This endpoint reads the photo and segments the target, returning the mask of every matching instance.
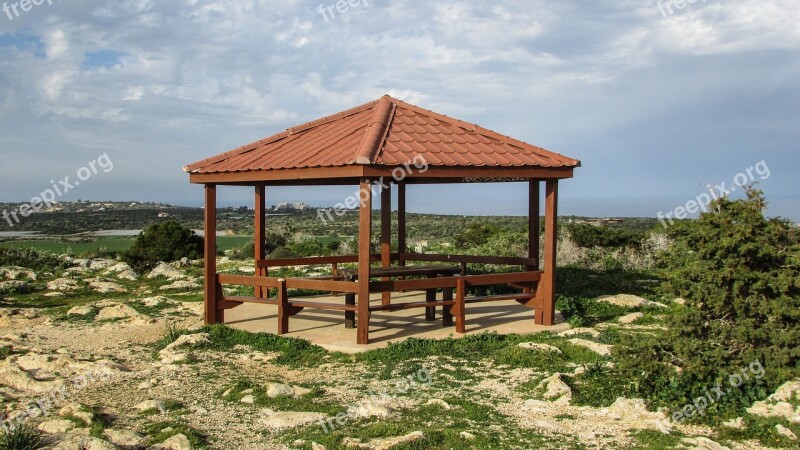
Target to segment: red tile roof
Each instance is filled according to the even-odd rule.
[[[426,110],[393,98],[387,95],[376,101],[288,129],[281,133],[233,150],[186,166],[184,170],[191,173],[202,174],[317,167],[333,167],[357,164],[396,166],[412,162],[420,154],[430,166],[517,167],[562,168],[580,166],[580,161],[516,140],[487,129]]]

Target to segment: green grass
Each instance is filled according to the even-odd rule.
[[[323,413],[327,415],[335,415],[345,411],[345,407],[335,402],[327,401],[323,398],[325,392],[320,386],[302,386],[310,389],[311,391],[301,396],[280,396],[273,398],[268,397],[265,387],[251,380],[242,378],[238,380],[222,392],[228,395],[222,396],[224,400],[241,404],[241,399],[247,395],[243,391],[251,391],[249,395],[253,395],[255,406],[272,408],[277,411],[298,411]]]
[[[199,344],[194,348],[223,351],[233,351],[234,347],[238,345],[250,346],[253,350],[264,352],[276,352],[281,354],[275,359],[275,363],[296,367],[316,367],[325,362],[330,362],[324,358],[335,354],[330,354],[321,347],[312,344],[305,340],[294,338],[287,338],[267,333],[252,333],[233,329],[223,325],[214,325],[204,327],[196,331],[182,330],[178,333],[169,332],[167,337],[157,342],[157,350],[162,349],[176,338],[180,334],[192,334],[200,332],[209,333],[209,343]]]
[[[388,417],[382,419],[346,417],[339,423],[332,417],[332,429],[316,424],[291,430],[283,435],[283,441],[290,443],[298,439],[320,443],[328,449],[344,449],[343,439],[347,437],[360,439],[364,442],[371,439],[405,435],[418,430],[424,434],[425,438],[392,448],[404,450],[419,449],[485,449],[542,448],[578,449],[582,447],[568,437],[560,435],[557,439],[540,435],[534,430],[521,429],[507,417],[497,412],[494,408],[461,398],[447,398],[453,409],[445,410],[435,405],[421,406],[409,411],[398,410]],[[474,440],[468,440],[459,435],[463,430],[476,436]],[[310,449],[310,443],[300,448]]]

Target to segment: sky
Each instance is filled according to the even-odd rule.
[[[38,4],[5,0],[0,11],[0,201],[25,201],[56,184],[60,200],[140,200],[199,206],[203,188],[190,184],[182,166],[271,135],[286,128],[374,100],[387,94],[581,160],[574,178],[561,182],[560,213],[600,216],[648,216],[675,211],[722,182],[756,181],[770,203],[769,213],[800,221],[800,0],[468,1],[353,0],[339,11],[334,0],[281,1],[123,0],[106,1],[34,0]],[[515,183],[505,185],[409,187],[409,211],[461,214],[524,214],[526,188]],[[272,188],[268,203],[299,200],[314,206],[331,206],[351,194],[352,188]],[[251,205],[251,189],[220,188],[223,205]]]

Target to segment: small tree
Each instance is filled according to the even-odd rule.
[[[159,261],[168,262],[175,261],[184,257],[195,259],[203,256],[203,238],[195,234],[192,230],[182,226],[174,221],[168,221],[149,226],[138,236],[132,248],[124,253],[124,260],[140,273],[151,270]]]
[[[800,246],[795,228],[785,220],[764,218],[765,199],[760,191],[748,189],[748,197],[742,200],[719,199],[711,203],[711,211],[701,214],[698,220],[677,225],[669,232],[675,243],[662,255],[661,262],[665,278],[664,293],[685,298],[686,304],[669,317],[665,340],[638,339],[628,347],[621,347],[617,356],[620,370],[637,379],[637,392],[659,403],[679,407],[714,386],[731,387],[731,379],[742,382],[708,409],[740,413],[743,407],[763,397],[782,383],[800,375]],[[742,371],[758,363],[765,370],[761,377],[741,377]],[[668,364],[681,368],[680,374],[667,369]]]
[[[761,192],[750,189],[746,200],[732,201],[723,197],[712,204],[713,211],[702,215],[698,220],[673,231],[676,243],[663,260],[667,281],[665,285],[666,292],[684,297],[687,303],[672,319],[670,333],[679,363],[685,370],[701,379],[710,379],[735,372],[755,361],[760,361],[778,383],[798,374],[800,367],[800,247],[792,225],[782,220],[765,218],[763,213],[766,203]]]

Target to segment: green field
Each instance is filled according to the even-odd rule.
[[[104,248],[110,251],[124,251],[128,249],[133,245],[135,237],[101,237],[85,242],[72,242],[62,239],[16,240],[4,242],[0,242],[0,248],[30,248],[38,250],[48,251],[57,254],[63,254],[67,253],[78,256]],[[225,236],[217,238],[217,245],[219,252],[232,248],[239,247],[249,242],[254,238],[247,236]]]

